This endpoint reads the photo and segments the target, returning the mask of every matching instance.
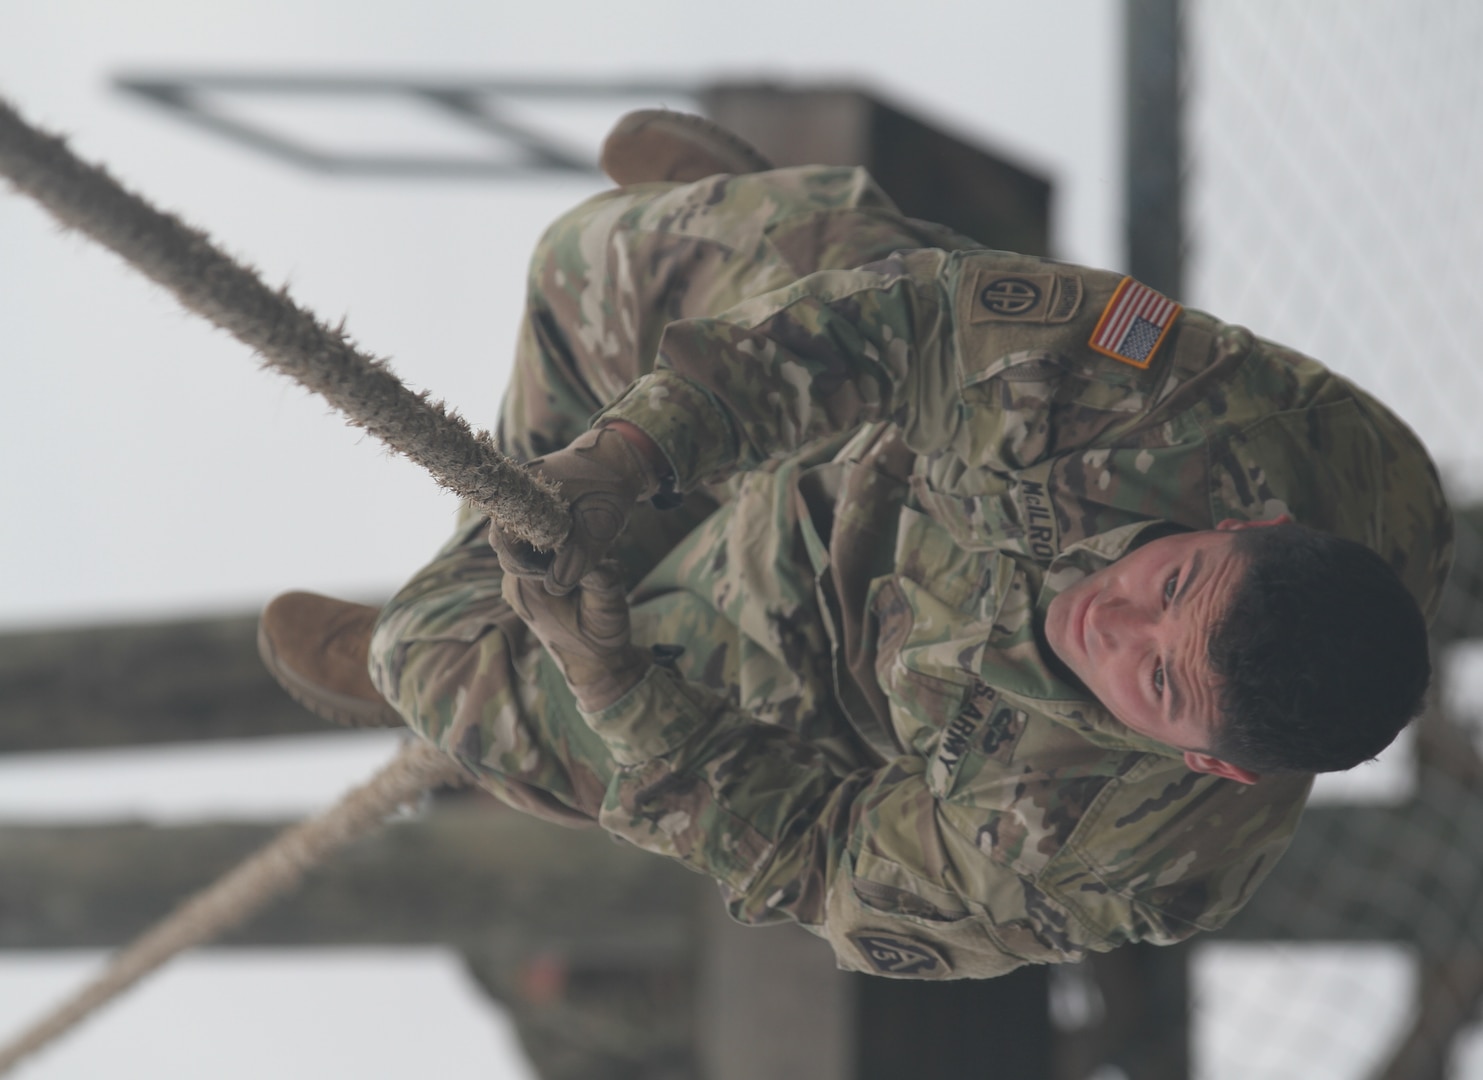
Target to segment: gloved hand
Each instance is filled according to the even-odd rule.
[[[610,561],[585,574],[576,589],[564,595],[553,595],[536,579],[507,574],[501,584],[504,598],[551,654],[584,712],[597,712],[615,702],[638,683],[653,663],[649,652],[631,643],[629,606],[618,566]]]
[[[546,589],[557,596],[571,592],[587,572],[597,566],[623,529],[636,503],[660,491],[659,472],[627,439],[611,428],[597,428],[583,433],[563,449],[530,462],[529,466],[560,485],[561,495],[569,502],[573,528],[554,552],[540,552],[491,523],[489,539],[507,576],[544,579]]]

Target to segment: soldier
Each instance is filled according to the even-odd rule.
[[[859,168],[773,168],[737,137],[693,116],[647,111],[622,120],[604,146],[603,167],[619,185],[557,221],[540,243],[498,440],[558,483],[573,505],[573,532],[553,555],[529,551],[466,510],[451,541],[383,610],[291,593],[265,610],[261,639],[270,669],[302,702],[341,722],[407,722],[508,803],[556,821],[590,824],[714,876],[734,917],[752,924],[792,918],[829,940],[842,967],[904,978],[983,977],[1135,941],[1174,942],[1226,922],[1269,872],[1294,832],[1314,772],[1348,768],[1377,754],[1417,710],[1429,679],[1426,633],[1450,559],[1451,520],[1432,465],[1416,437],[1386,408],[1315,361],[1176,303],[1121,275],[984,249],[942,227],[903,218]]]

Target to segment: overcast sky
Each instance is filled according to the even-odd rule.
[[[329,319],[343,316],[363,347],[390,358],[405,380],[447,397],[481,427],[493,422],[520,308],[526,259],[542,227],[600,184],[554,176],[531,182],[407,182],[314,176],[207,136],[107,87],[110,74],[135,69],[356,71],[587,78],[608,76],[689,79],[754,76],[862,81],[971,137],[988,138],[1057,180],[1058,245],[1064,255],[1098,263],[1115,259],[1111,3],[923,5],[910,23],[848,17],[848,8],[765,0],[747,5],[744,19],[678,0],[622,9],[606,4],[263,2],[61,2],[9,7],[0,44],[0,86],[37,121],[70,133],[83,156],[105,160],[121,179],[197,223]],[[177,310],[172,301],[78,238],[62,238],[34,207],[12,198],[0,203],[0,311],[5,312],[7,369],[23,382],[0,402],[0,429],[9,460],[0,580],[0,622],[18,625],[256,605],[288,585],[363,595],[385,593],[414,569],[446,532],[450,504],[419,473],[340,425],[317,399],[256,368],[242,346]],[[585,114],[594,148],[606,118]],[[1049,61],[1076,77],[1046,73]]]

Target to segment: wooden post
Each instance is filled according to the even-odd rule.
[[[720,1077],[777,1075],[934,1080],[986,1074],[1022,1077],[1048,1076],[1052,1042],[1045,968],[1025,968],[994,980],[930,983],[859,976],[839,977],[828,949],[772,930],[770,938],[749,942],[735,958],[712,960],[725,968],[726,1007],[713,1013],[709,1036]],[[963,141],[860,90],[845,88],[810,89],[739,83],[710,87],[699,96],[709,115],[747,139],[778,164],[863,165],[906,215],[944,224],[991,247],[1033,254],[1048,253],[1050,183],[1021,167]],[[788,1024],[777,1020],[784,1032],[815,1025],[820,1039],[839,1029],[840,1010],[847,1015],[848,1046],[843,1049],[812,1045],[807,1038],[785,1036],[766,1047],[757,1046],[758,1017],[787,1011],[785,985],[812,987]],[[724,939],[711,939],[708,950],[725,949]]]
[[[793,88],[764,84],[726,84],[709,87],[699,95],[708,115],[752,142],[780,166],[808,164],[863,165],[906,215],[944,224],[991,247],[1039,255],[1048,254],[1050,183],[1029,171],[939,129],[863,91],[849,88]]]
[[[957,1080],[968,1077],[1047,1077],[1050,1073],[1053,1038],[1047,996],[1049,971],[1045,966],[1033,966],[994,979],[922,983],[857,975],[856,1079],[861,1080],[898,1080],[904,1076],[922,1080]]]
[[[755,1080],[766,1077],[807,1077],[811,1080],[847,1080],[860,1074],[857,1064],[862,1048],[861,1016],[855,977],[837,970],[829,945],[796,925],[746,927],[731,921],[716,897],[709,897],[700,917],[705,936],[698,960],[696,1038],[702,1074],[707,1080]],[[898,1076],[925,1076],[931,1074],[909,1069]]]

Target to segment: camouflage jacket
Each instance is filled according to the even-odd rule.
[[[1167,943],[1222,924],[1247,900],[1290,841],[1311,779],[1271,776],[1250,787],[1187,770],[1177,752],[1127,730],[1083,690],[1058,678],[1038,636],[1047,604],[1062,589],[1160,531],[1291,513],[1297,521],[1364,542],[1390,560],[1429,615],[1435,611],[1450,555],[1450,518],[1431,462],[1414,435],[1386,409],[1319,363],[1199,312],[1178,309],[1117,275],[998,252],[915,250],[855,270],[818,272],[715,317],[674,322],[664,331],[658,366],[604,412],[644,428],[669,457],[682,491],[744,471],[777,476],[777,497],[826,503],[832,522],[803,514],[804,546],[830,613],[840,695],[879,762],[840,776],[711,692],[658,666],[625,699],[587,719],[624,771],[603,809],[603,826],[644,847],[683,859],[722,881],[739,919],[795,918],[830,940],[843,967],[909,977],[982,977],[1138,940]],[[699,843],[690,817],[708,819]]]

